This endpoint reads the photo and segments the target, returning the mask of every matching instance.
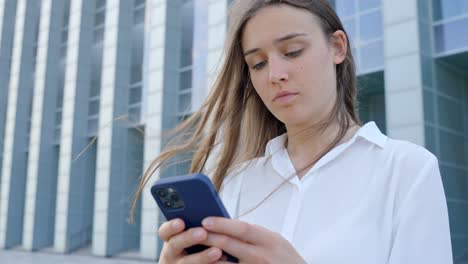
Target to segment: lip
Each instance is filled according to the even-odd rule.
[[[277,93],[272,101],[274,102],[277,101],[281,100],[281,101],[290,99],[291,98],[298,94],[297,92],[283,91],[281,91]]]

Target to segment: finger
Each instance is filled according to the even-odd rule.
[[[254,244],[268,244],[273,238],[273,232],[259,226],[250,224],[239,220],[225,218],[223,217],[209,217],[202,220],[203,227],[207,230],[212,232],[224,234],[230,236],[239,240],[245,241]]]
[[[219,248],[225,252],[233,256],[241,256],[246,259],[253,259],[256,253],[255,246],[246,242],[221,234],[213,233],[209,232],[207,237],[203,244],[209,246]]]
[[[204,250],[204,251],[197,253],[188,255],[182,258],[183,259],[179,262],[184,264],[199,263],[212,263],[222,258],[222,252],[220,249],[213,247],[210,248]]]
[[[174,236],[170,238],[170,239],[167,243],[170,254],[175,256],[180,254],[187,248],[194,245],[200,244],[207,237],[207,233],[205,229],[198,227],[200,228],[192,228],[188,230]]]
[[[173,219],[173,220],[163,223],[159,229],[158,233],[162,240],[166,242],[173,236],[181,232],[185,229],[185,224],[183,220],[179,219]]]

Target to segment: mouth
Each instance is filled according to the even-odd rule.
[[[282,91],[278,93],[274,96],[273,102],[282,103],[286,103],[288,102],[296,96],[299,93],[286,91]]]

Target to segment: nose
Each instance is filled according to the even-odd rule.
[[[279,59],[275,59],[271,58],[269,61],[269,81],[272,83],[282,83],[288,81],[289,75],[287,68],[284,62]]]

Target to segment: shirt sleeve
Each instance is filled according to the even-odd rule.
[[[427,162],[414,181],[396,214],[392,232],[393,243],[392,244],[388,264],[418,263],[433,264],[453,264],[447,205],[439,169],[437,158],[433,155]]]

